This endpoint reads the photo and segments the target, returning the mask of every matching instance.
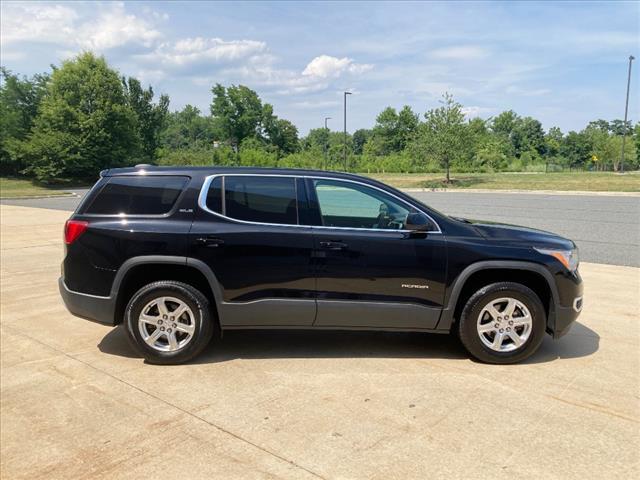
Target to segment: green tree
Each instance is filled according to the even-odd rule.
[[[622,136],[612,135],[608,139],[608,152],[610,152],[610,163],[614,171],[620,171],[620,163],[622,151]],[[624,170],[626,171],[636,169],[640,166],[637,162],[637,157],[636,144],[629,139],[625,142],[624,161]]]
[[[328,144],[331,131],[328,129],[320,128],[316,128],[310,130],[306,137],[305,137],[300,141],[303,150],[314,150],[323,151]]]
[[[625,124],[624,120],[620,119],[615,119],[610,122],[610,125],[609,129],[612,134],[622,136],[625,131]],[[627,120],[626,125],[626,133],[629,134],[632,130],[632,122],[629,120]]]
[[[161,95],[157,104],[153,103],[154,93],[152,87],[148,87],[145,91],[137,79],[130,77],[126,80],[123,76],[122,80],[126,101],[136,115],[137,119],[137,129],[141,142],[141,152],[142,156],[145,161],[153,162],[156,158],[156,153],[160,143],[160,134],[164,126],[167,115],[169,103],[169,97],[166,95]]]
[[[28,163],[27,170],[43,181],[51,181],[58,178],[71,178],[94,179],[101,169],[131,165],[140,157],[140,141],[137,132],[136,114],[128,104],[118,73],[110,69],[103,57],[97,57],[90,53],[84,53],[71,60],[66,61],[53,72],[47,94],[43,100],[31,135],[22,145],[22,155]]]
[[[263,105],[256,92],[243,85],[233,86],[227,88],[217,83],[211,90],[214,96],[211,106],[211,111],[214,121],[214,127],[222,136],[221,140],[227,141],[237,148],[245,138],[260,136],[264,117]]]
[[[640,122],[638,122],[635,126],[633,132],[633,137],[636,153],[636,168],[640,167]]]
[[[187,105],[181,110],[167,114],[163,129],[160,134],[160,145],[164,149],[204,148],[213,146],[213,143],[216,139],[212,117],[203,116],[198,108],[191,105]]]
[[[263,132],[266,136],[268,141],[274,148],[278,157],[284,154],[292,153],[297,151],[299,147],[298,132],[297,128],[289,121],[284,119],[280,119],[273,114],[273,107],[269,104],[263,105],[263,112],[261,124]]]
[[[541,122],[531,117],[524,117],[517,122],[514,133],[517,139],[517,142],[514,146],[516,153],[518,156],[525,152],[532,152],[540,156],[544,154],[545,149],[544,132]]]
[[[492,119],[491,126],[493,132],[499,135],[502,135],[509,138],[517,126],[520,118],[513,110],[509,110],[501,113],[497,116]]]
[[[432,154],[446,171],[446,182],[450,183],[450,164],[464,154],[464,146],[468,136],[468,132],[462,107],[459,103],[455,101],[452,95],[445,93],[441,102],[441,107],[430,110],[425,114],[424,133],[424,139]]]
[[[559,127],[551,127],[545,136],[544,140],[545,142],[545,155],[551,158],[557,156],[560,152],[561,147],[563,140],[563,135]]]
[[[5,68],[0,68],[0,172],[4,174],[17,174],[25,168],[19,153],[19,142],[27,137],[36,119],[39,106],[47,91],[47,84],[50,78],[48,74],[37,74],[30,78],[22,77],[13,74]]]
[[[581,167],[589,162],[592,150],[592,146],[589,137],[583,132],[570,131],[564,138],[560,149],[560,153],[570,167]]]
[[[353,137],[353,153],[356,155],[362,155],[363,151],[365,145],[371,136],[372,135],[372,131],[368,129],[359,129],[354,132]]]
[[[378,155],[387,155],[391,153],[402,151],[414,134],[419,124],[418,116],[413,112],[409,106],[404,106],[400,112],[396,112],[395,108],[389,107],[385,108],[376,118],[376,124],[373,129],[370,140],[371,144],[368,150],[371,154]]]
[[[601,119],[597,119],[599,120],[591,121],[587,126],[587,128],[590,128],[599,130],[604,132],[609,133],[611,129],[611,127],[608,121]]]

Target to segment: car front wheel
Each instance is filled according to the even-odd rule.
[[[481,361],[489,363],[502,364],[516,363],[530,357],[539,347],[545,334],[546,316],[544,308],[538,296],[526,286],[511,282],[502,282],[485,286],[470,297],[461,314],[458,333],[462,343],[472,356]]]
[[[207,346],[213,335],[213,320],[208,299],[198,290],[192,286],[181,282],[171,281],[160,281],[146,285],[133,295],[125,309],[125,326],[130,343],[148,362],[158,364],[176,364],[185,362],[196,356]]]

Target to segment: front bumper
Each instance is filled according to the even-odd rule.
[[[581,313],[583,305],[583,286],[581,281],[574,285],[574,289],[571,301],[569,302],[570,306],[566,306],[556,303],[552,307],[548,321],[548,332],[556,339],[560,338],[569,332],[573,323]]]
[[[104,297],[80,293],[69,290],[65,284],[62,276],[58,279],[60,293],[65,305],[69,312],[76,316],[103,324],[110,325],[115,325],[115,300],[110,297]]]
[[[581,313],[572,307],[566,307],[556,306],[554,314],[554,326],[551,332],[554,339],[560,338],[569,332],[573,323]]]

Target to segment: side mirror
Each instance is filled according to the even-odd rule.
[[[405,225],[405,229],[415,231],[426,232],[432,230],[432,223],[427,217],[422,214],[418,213],[409,213],[406,220]]]

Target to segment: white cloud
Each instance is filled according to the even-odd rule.
[[[132,43],[150,47],[162,37],[161,33],[155,29],[146,21],[126,12],[123,4],[116,3],[106,10],[101,12],[96,20],[82,24],[77,30],[77,41],[82,47],[100,51]]]
[[[330,87],[332,81],[346,74],[356,75],[370,70],[372,65],[356,63],[347,58],[339,59],[325,55],[314,58],[305,68],[302,72],[277,67],[277,57],[265,52],[252,56],[240,66],[231,67],[220,72],[224,76],[241,79],[249,84],[257,86],[274,87],[276,94],[284,95],[308,93],[321,91]],[[297,105],[302,108],[309,107],[311,105]]]
[[[353,62],[353,60],[347,57],[339,58],[326,55],[321,55],[314,58],[306,67],[303,71],[301,75],[323,78],[336,78],[346,72],[356,74],[361,74],[373,68],[373,65],[367,64],[358,64]]]
[[[264,51],[267,47],[264,42],[249,40],[236,40],[226,41],[220,38],[207,38],[198,37],[181,39],[174,43],[164,43],[158,46],[156,50],[149,54],[143,55],[142,58],[170,66],[182,66],[202,62],[216,62],[231,61],[249,58]]]
[[[458,46],[454,46],[437,49],[431,52],[431,56],[439,59],[458,60],[476,60],[486,58],[490,53],[485,49],[477,46],[469,45],[460,45]]]
[[[137,44],[149,47],[161,38],[161,33],[145,20],[127,13],[122,3],[113,3],[99,6],[92,19],[85,18],[75,9],[68,5],[54,5],[47,3],[29,3],[3,4],[2,13],[2,20],[0,32],[3,45],[9,45],[21,42],[35,42],[55,44],[65,47],[81,48],[101,51],[125,45]]]
[[[75,29],[74,25],[79,16],[73,9],[66,6],[35,3],[22,4],[8,3],[2,3],[1,26],[0,30],[1,42],[5,45],[22,41],[40,41],[54,43],[66,43],[74,33]]]
[[[468,106],[461,109],[463,114],[469,119],[479,117],[486,117],[496,112],[496,108],[490,107],[472,106]]]

